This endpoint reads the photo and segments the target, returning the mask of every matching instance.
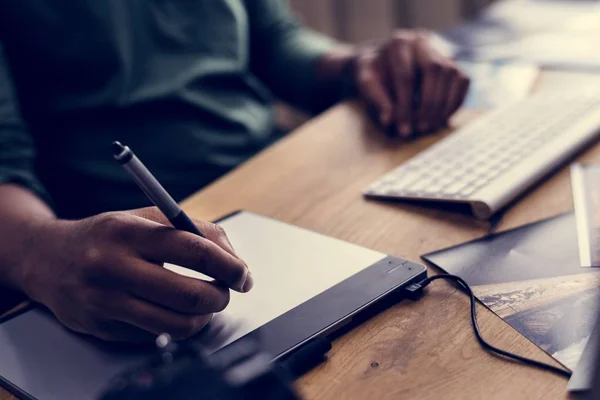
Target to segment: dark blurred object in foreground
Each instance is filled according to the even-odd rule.
[[[153,400],[172,399],[176,400],[219,399],[237,400],[254,399],[277,400],[293,400],[298,399],[291,386],[291,379],[280,369],[270,362],[271,358],[267,355],[260,352],[258,347],[253,341],[242,339],[214,354],[208,355],[193,344],[173,344],[168,335],[163,334],[156,340],[160,353],[143,366],[127,371],[113,379],[101,400]]]

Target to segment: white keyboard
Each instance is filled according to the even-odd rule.
[[[486,115],[456,132],[427,149],[383,177],[364,191],[367,197],[461,202],[470,204],[476,217],[485,220],[509,203],[530,186],[566,161],[594,139],[600,131],[600,96],[555,96],[537,95]]]

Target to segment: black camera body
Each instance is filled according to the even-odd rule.
[[[260,351],[259,346],[250,339],[243,339],[235,342],[216,353],[209,355],[196,345],[190,343],[174,344],[168,335],[163,334],[157,338],[159,353],[142,366],[127,371],[114,378],[100,400],[162,400],[166,399],[183,400],[202,400],[222,399],[241,400],[254,399],[277,400],[299,400],[291,385],[292,380],[283,369],[270,362],[270,357]]]

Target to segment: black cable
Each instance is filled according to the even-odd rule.
[[[421,293],[423,289],[435,280],[443,279],[456,281],[465,289],[470,298],[471,316],[472,325],[477,339],[481,346],[485,349],[497,355],[505,357],[522,363],[531,366],[552,372],[565,377],[570,378],[571,372],[565,369],[531,359],[503,350],[492,345],[485,340],[482,336],[477,322],[476,309],[476,298],[470,286],[461,278],[455,275],[447,274],[442,274],[429,277],[418,283],[409,286],[406,291],[412,294]]]

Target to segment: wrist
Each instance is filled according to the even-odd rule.
[[[328,83],[339,84],[345,84],[348,78],[349,78],[348,73],[352,71],[357,52],[353,46],[348,46],[344,45],[336,48],[322,56],[317,65],[317,76],[322,80]]]
[[[356,55],[357,53],[354,47],[348,46],[344,46],[335,49],[322,57],[319,61],[317,68],[317,76],[322,83],[321,98],[325,104],[320,108],[325,108],[347,97],[354,96],[356,92],[355,66]]]
[[[67,230],[65,228],[69,221],[54,219],[47,219],[33,219],[26,224],[23,237],[21,239],[22,247],[19,252],[22,255],[13,261],[13,265],[8,274],[9,278],[9,284],[12,288],[21,292],[34,300],[38,300],[37,288],[43,284],[43,278],[40,278],[41,273],[45,268],[46,264],[51,264],[59,262],[57,255],[60,255],[63,251]]]
[[[0,286],[9,290],[24,291],[25,276],[31,265],[35,265],[33,258],[40,249],[39,245],[41,241],[39,237],[45,225],[57,220],[55,215],[48,205],[31,191],[17,184],[3,183],[0,187],[0,235],[2,239],[0,243]],[[43,256],[38,259],[43,260]]]

